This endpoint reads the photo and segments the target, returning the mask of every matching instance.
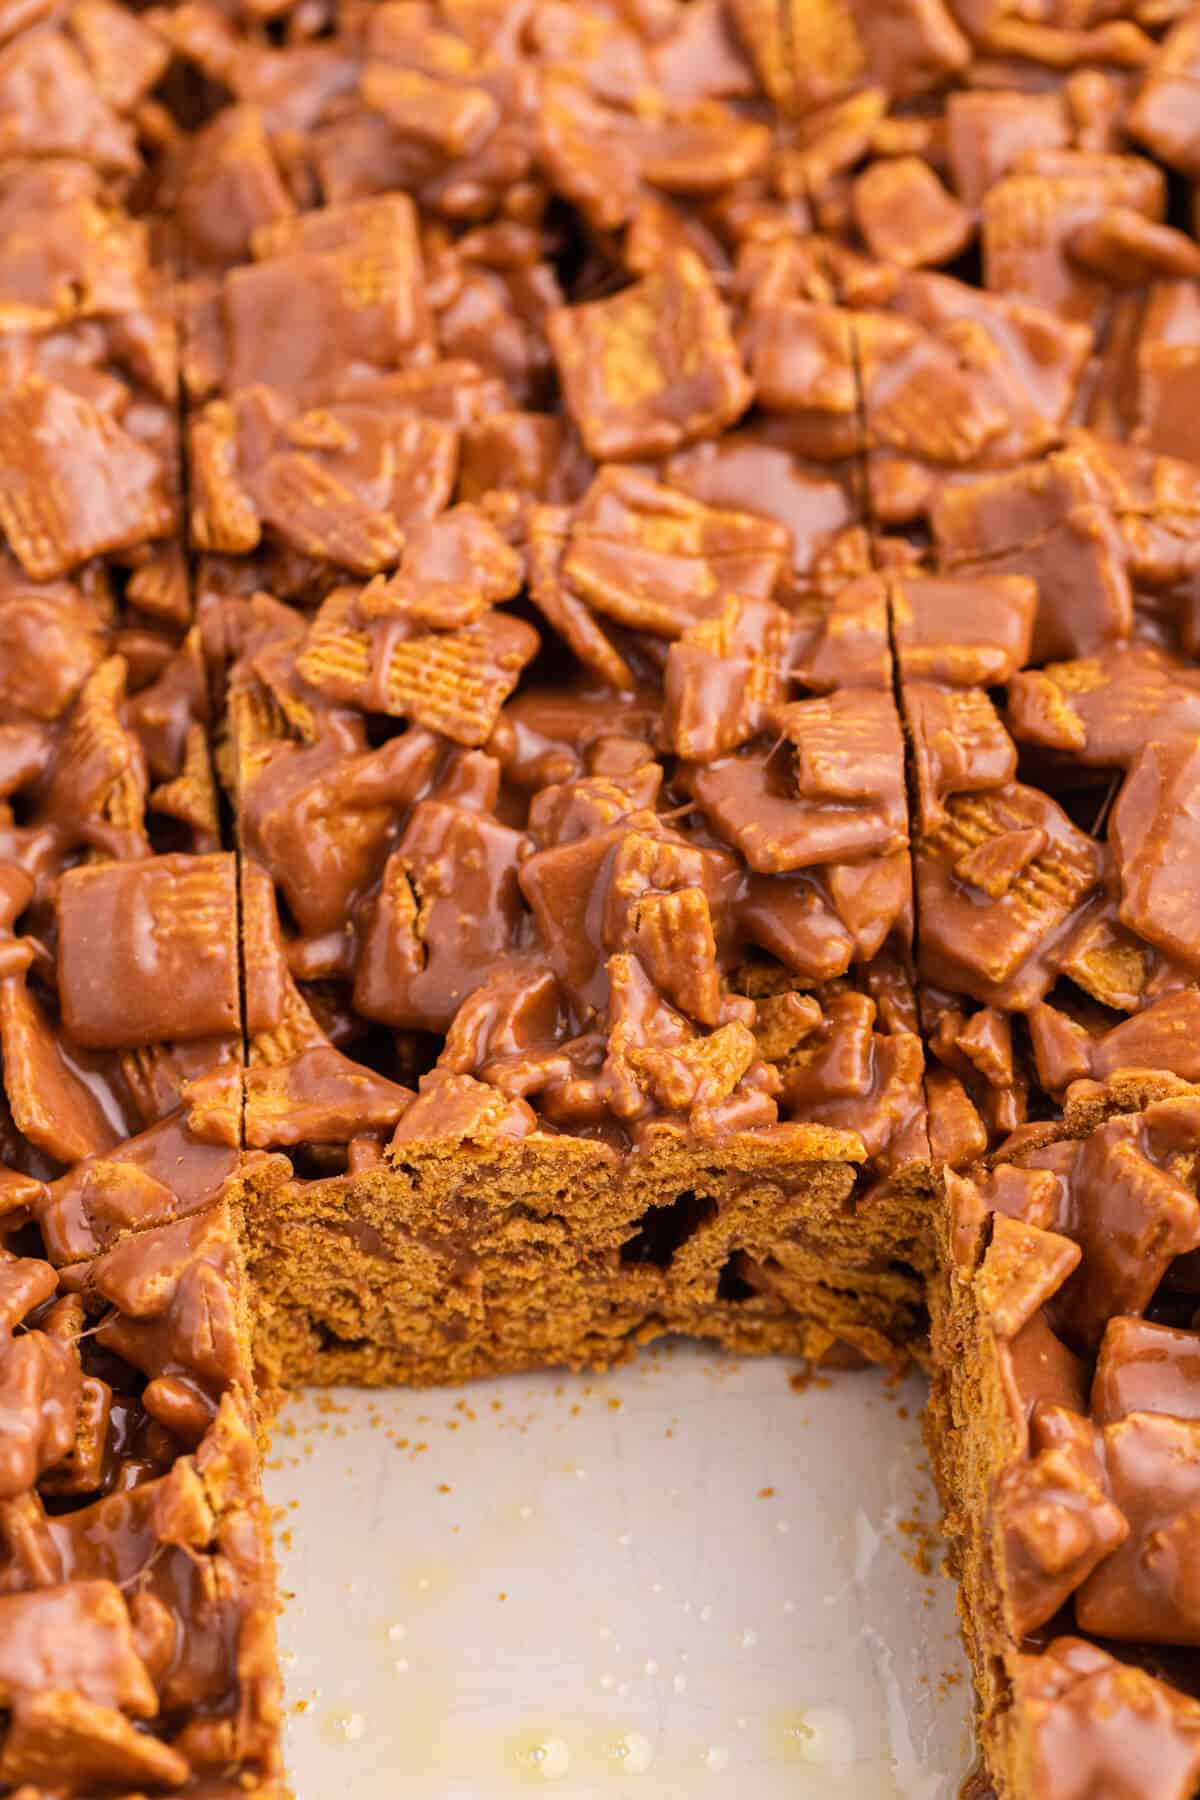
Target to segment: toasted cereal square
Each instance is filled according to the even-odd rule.
[[[665,454],[696,438],[715,433],[736,418],[749,404],[751,389],[732,339],[728,314],[702,261],[692,252],[678,252],[657,271],[611,297],[570,308],[556,308],[548,317],[548,332],[563,386],[566,405],[591,455],[602,461]]]
[[[933,169],[918,156],[885,159],[872,164],[854,181],[853,206],[859,228],[872,254],[902,267],[911,268],[952,261],[969,243],[973,230],[970,212],[948,191]]]
[[[239,1013],[236,881],[235,858],[228,854],[196,856],[171,854],[138,861],[89,865],[68,871],[60,881],[57,904],[59,996],[66,1033],[75,1044],[102,1049],[130,1048],[170,1040],[186,1040],[238,1031]]]
[[[0,396],[0,525],[12,553],[34,580],[52,580],[100,553],[131,549],[166,535],[175,520],[162,459],[80,395],[32,377]]]

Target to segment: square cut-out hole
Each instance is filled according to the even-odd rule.
[[[653,1265],[663,1269],[669,1267],[677,1252],[699,1227],[717,1214],[716,1200],[707,1196],[699,1196],[687,1189],[668,1204],[652,1206],[644,1215],[637,1231],[621,1248],[620,1259],[623,1266]]]

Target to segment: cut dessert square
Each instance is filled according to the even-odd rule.
[[[187,1083],[217,1067],[235,1070],[241,1050],[235,860],[221,851],[217,793],[210,757],[211,692],[201,631],[192,624],[186,569],[178,537],[174,332],[168,283],[151,256],[145,224],[123,213],[95,171],[81,164],[55,162],[7,167],[0,182],[9,230],[0,249],[0,347],[14,376],[9,398],[36,390],[70,427],[48,436],[47,414],[11,418],[10,463],[71,513],[66,534],[31,524],[22,505],[7,526],[7,551],[0,563],[0,692],[4,738],[2,850],[6,955],[0,1010],[7,1117],[5,1160],[41,1179],[112,1147],[178,1108]],[[75,437],[76,401],[105,423],[122,432],[165,506],[114,541],[104,481]],[[73,483],[93,484],[86,506]],[[52,478],[38,460],[53,450]],[[100,522],[78,535],[80,517]]]
[[[979,1152],[1026,1116],[1012,1107],[1014,1092],[1036,1090],[1060,1104],[1072,1081],[1129,1079],[1138,1070],[1195,1079],[1191,1043],[1200,971],[1177,871],[1189,860],[1188,822],[1194,806],[1191,554],[1194,497],[1190,467],[1078,434],[1069,449],[1041,463],[968,479],[945,491],[933,517],[1003,519],[1012,499],[1011,549],[975,556],[947,574],[899,573],[890,585],[904,708],[912,749],[919,827],[915,874],[927,1041],[943,1071],[933,1079],[940,1100],[962,1082],[992,1110],[1007,1095],[990,1128],[981,1120],[949,1161]],[[1052,466],[1067,460],[1092,498],[1069,512],[1069,529],[1092,558],[1102,549],[1108,590],[1124,594],[1121,612],[1088,622],[1053,550],[1053,539],[1019,514],[1034,494],[1030,471],[1053,481]],[[1047,661],[1040,645],[1079,633],[1068,659]],[[1095,569],[1083,588],[1098,606],[1104,587]],[[1047,556],[1059,573],[1044,579]]]
[[[205,1795],[276,1792],[279,1703],[274,1648],[274,1588],[268,1523],[259,1488],[250,1346],[237,1229],[226,1202],[180,1222],[123,1239],[102,1254],[59,1270],[40,1257],[0,1251],[0,1387],[4,1400],[0,1447],[0,1782],[25,1794],[68,1785],[71,1793],[186,1790]]]
[[[716,509],[637,474],[608,470],[557,520],[552,556],[514,532],[485,559],[443,561],[452,590],[404,571],[364,589],[338,589],[313,617],[258,600],[225,602],[244,651],[229,674],[230,764],[243,847],[247,1003],[254,1015],[245,1079],[247,1145],[292,1156],[292,1179],[265,1168],[245,1225],[261,1320],[257,1352],[270,1379],[410,1379],[559,1360],[601,1362],[659,1330],[688,1329],[757,1345],[802,1343],[814,1354],[837,1338],[889,1358],[920,1329],[919,1217],[929,1166],[911,988],[905,973],[909,894],[902,738],[891,692],[885,587],[869,575],[823,592],[797,577],[787,528],[760,515]],[[442,680],[448,647],[486,642],[479,628],[506,620],[544,661],[557,629],[582,666],[567,680],[521,680],[511,698],[485,661],[472,682]],[[495,609],[521,581],[526,556],[542,634]],[[494,528],[465,505],[443,518],[476,545]],[[388,647],[392,682],[378,681],[371,643]]]
[[[1187,1649],[1200,1641],[1193,1577],[1198,1488],[1194,1253],[1200,1241],[1200,1203],[1196,1199],[1197,1101],[1190,1093],[1102,1123],[1080,1140],[1030,1132],[971,1180],[948,1175],[939,1249],[940,1274],[931,1291],[934,1379],[927,1429],[945,1505],[967,1643],[975,1669],[983,1746],[1000,1800],[1032,1794],[1052,1800],[1105,1791],[1189,1797],[1200,1774],[1200,1713]]]
[[[22,1796],[276,1792],[278,1719],[270,1539],[258,1481],[257,1416],[237,1225],[230,1208],[240,1154],[242,1020],[236,857],[223,851],[211,751],[211,657],[193,613],[181,528],[176,336],[171,281],[142,205],[155,180],[159,134],[150,97],[170,54],[150,25],[105,0],[27,12],[31,29],[10,18],[0,72],[0,131],[8,158],[0,178],[0,354],[4,367],[0,502],[0,735],[3,739],[0,1177],[0,1790]],[[203,1204],[206,1212],[161,1231],[141,1228]],[[192,1096],[203,1140],[185,1122],[185,1095]]]
[[[448,379],[348,363],[305,421],[295,397],[308,379],[279,365],[272,387],[241,391],[230,367],[193,427],[192,532],[210,556],[200,583],[231,653],[226,766],[243,853],[247,1145],[289,1154],[295,1174],[264,1162],[245,1225],[262,1320],[257,1353],[271,1380],[421,1378],[554,1359],[605,1361],[642,1336],[683,1327],[822,1350],[838,1337],[889,1357],[920,1328],[918,1191],[930,1179],[913,1008],[904,969],[909,903],[902,741],[893,701],[884,589],[867,578],[854,501],[855,408],[809,474],[793,464],[797,424],[783,417],[673,455],[661,474],[607,467],[555,491],[541,455],[529,467],[533,505],[509,481],[447,511],[448,486],[420,513],[392,510],[404,534],[389,551],[381,514],[371,553],[392,569],[367,587],[345,583],[375,565],[348,552],[368,489],[327,484],[320,532],[295,507],[267,515],[257,473],[267,443],[347,479],[374,408],[462,447],[521,441],[485,386],[448,388]],[[671,295],[646,281],[636,290],[652,334],[676,332]],[[187,173],[197,218],[210,176],[198,155]],[[787,835],[752,828],[754,811],[794,815]],[[814,1304],[791,1321],[788,1304],[819,1275]],[[248,597],[264,581],[294,605]]]

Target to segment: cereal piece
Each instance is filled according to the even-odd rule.
[[[443,628],[472,623],[492,605],[515,597],[523,587],[524,563],[479,510],[466,504],[455,507],[430,522],[416,524],[407,532],[399,570],[387,582],[371,588],[359,599],[362,615],[387,617],[398,609],[419,623]]]
[[[1082,919],[1063,950],[1061,971],[1082,990],[1106,1006],[1123,1011],[1134,1011],[1145,1002],[1154,975],[1154,957],[1150,946],[1122,926],[1111,902]],[[1089,1066],[1097,1061],[1096,1049],[1089,1050]]]
[[[924,924],[920,960],[927,979],[953,992],[967,993],[986,1004],[1018,1011],[1042,998],[1053,980],[1056,951],[1066,928],[1099,879],[1099,851],[1054,802],[1031,788],[1012,783],[977,795],[954,795],[945,804],[945,821],[922,840],[916,859],[917,888]],[[981,907],[970,890],[987,895],[992,904]]]
[[[662,454],[728,425],[750,403],[750,387],[731,338],[727,312],[701,262],[692,253],[679,253],[655,273],[610,298],[550,312],[546,326],[563,385],[566,404],[589,452],[599,460]]]
[[[887,1035],[877,1029],[878,1009],[870,996],[847,986],[833,988],[823,999],[824,1020],[819,1030],[803,1041],[782,1072],[780,1104],[796,1116],[838,1126],[853,1118],[870,1155],[887,1158],[890,1144],[918,1114],[924,1064],[918,1039],[908,1032]]]
[[[729,592],[762,599],[770,595],[783,568],[788,545],[786,531],[769,521],[747,514],[717,511],[631,471],[602,469],[575,513],[560,567],[562,581],[594,609],[628,628],[671,638],[718,611]]]
[[[731,10],[736,30],[768,95],[777,106],[799,109],[805,104],[836,96],[865,74],[867,53],[850,7],[842,0],[819,0],[807,7],[789,2],[785,14],[767,0],[734,0]],[[799,42],[806,45],[805,64],[798,66],[794,48]]]
[[[529,593],[532,600],[554,631],[564,640],[581,664],[595,672],[606,685],[618,692],[631,692],[637,684],[630,668],[583,600],[562,579],[562,564],[570,527],[570,514],[567,508],[540,506],[534,509],[529,526]]]
[[[945,689],[912,680],[904,688],[904,704],[911,741],[919,815],[923,830],[935,830],[947,817],[945,802],[953,795],[988,792],[1006,784],[1016,773],[1017,753],[988,695],[981,688]]]
[[[422,1077],[421,1091],[396,1128],[392,1141],[394,1148],[431,1142],[467,1144],[482,1148],[529,1136],[538,1129],[538,1119],[532,1108],[520,1098],[508,1098],[496,1088],[465,1074],[449,1074],[437,1069]]]
[[[982,238],[986,286],[1030,299],[1070,320],[1094,318],[1107,296],[1105,284],[1088,275],[1071,260],[1069,245],[1075,232],[1113,207],[1131,209],[1153,221],[1161,220],[1166,205],[1161,172],[1143,159],[1059,150],[1033,154],[1038,167],[1009,175],[989,191],[983,202]]]
[[[694,196],[714,194],[759,173],[768,156],[770,141],[767,129],[711,99],[686,106],[645,105],[642,113],[611,107],[589,96],[566,74],[551,70],[543,76],[539,95],[538,138],[540,156],[557,190],[573,202],[597,230],[610,230],[627,224],[639,207],[644,182],[667,193]]]
[[[1196,303],[1196,283],[1189,281],[1163,281],[1153,288],[1143,314],[1136,349],[1136,404],[1134,437],[1138,443],[1171,456],[1190,453],[1192,447],[1191,422],[1200,384],[1199,309]]]
[[[82,1398],[82,1380],[78,1358],[70,1345],[44,1331],[27,1327],[27,1316],[53,1296],[58,1284],[49,1263],[5,1254],[0,1263],[0,1392],[4,1400],[4,1422],[0,1432],[0,1500],[22,1494],[70,1453],[75,1437],[75,1422]],[[10,1681],[18,1666],[15,1658],[6,1671],[0,1662],[0,1693],[6,1693],[6,1672]]]
[[[1189,887],[1179,876],[1197,853],[1195,812],[1197,787],[1200,782],[1200,747],[1194,738],[1176,737],[1165,742],[1148,742],[1133,763],[1113,811],[1110,837],[1120,874],[1121,890],[1120,915],[1123,923],[1147,941],[1194,966],[1200,958]]]
[[[405,1029],[446,1030],[463,1000],[481,983],[496,958],[515,946],[521,911],[517,874],[522,835],[481,814],[432,800],[417,805],[398,847],[388,863],[359,960],[354,993],[357,1011]]]
[[[1024,154],[1029,150],[1066,148],[1069,141],[1068,117],[1062,98],[1056,93],[1033,93],[1014,90],[982,88],[951,92],[946,98],[947,154],[953,185],[962,203],[975,213],[994,186],[1017,166]]]
[[[434,79],[418,68],[397,66],[382,62],[368,62],[363,72],[361,89],[364,102],[391,122],[406,135],[435,149],[447,158],[467,156],[479,148],[495,130],[500,118],[500,108],[485,88]]]
[[[98,665],[85,682],[55,746],[39,797],[45,818],[52,827],[60,854],[80,845],[129,859],[150,854],[144,827],[146,768],[141,745],[125,721],[126,664],[121,657],[113,656]]]
[[[1054,1637],[1044,1653],[1021,1656],[1018,1692],[1032,1780],[1047,1800],[1080,1800],[1100,1783],[1120,1784],[1132,1795],[1149,1795],[1144,1745],[1152,1745],[1154,1784],[1165,1800],[1184,1800],[1200,1772],[1200,1706],[1191,1698],[1133,1664],[1125,1664],[1080,1637]]]
[[[55,161],[11,164],[0,173],[0,212],[5,236],[0,257],[0,316],[7,330],[49,331],[79,318],[129,319],[147,348],[155,332],[154,313],[160,312],[143,229],[112,206],[99,173],[82,164]],[[155,346],[149,361],[156,368],[159,352]]]
[[[770,715],[787,700],[795,634],[791,616],[773,602],[730,596],[719,616],[691,627],[670,650],[664,677],[664,734],[675,753],[694,761],[707,761],[745,743],[765,729]]]
[[[10,548],[30,577],[50,580],[105,552],[127,550],[165,535],[176,521],[162,461],[115,421],[69,390],[31,377],[0,397],[0,523]]]
[[[282,1062],[254,1063],[245,1073],[245,1142],[254,1149],[310,1143],[348,1143],[358,1132],[391,1128],[399,1121],[413,1100],[410,1090],[389,1081],[342,1054],[331,1044],[313,1043]]]
[[[373,383],[350,401],[337,402],[294,416],[284,398],[258,386],[241,392],[233,403],[213,401],[192,421],[192,534],[200,547],[231,554],[257,547],[264,527],[284,544],[304,556],[367,576],[396,566],[402,555],[405,526],[433,519],[451,497],[458,439],[453,427],[437,419],[419,417]]]
[[[631,832],[663,833],[666,829],[652,812],[634,812],[606,830],[534,851],[520,866],[520,889],[536,920],[549,966],[586,1018],[604,1004],[604,948],[595,929],[575,930],[571,922],[587,919],[592,896],[605,891],[608,868]]]
[[[112,174],[130,176],[138,171],[139,158],[131,130],[106,101],[78,49],[62,31],[23,32],[7,43],[0,57],[0,155],[6,157],[76,157]]]
[[[793,749],[789,776],[787,757],[756,749],[691,768],[688,780],[697,803],[726,841],[738,847],[751,868],[763,874],[783,873],[864,856],[888,854],[904,845],[907,839],[900,729],[891,696],[864,690],[790,704],[777,713],[778,727]]]
[[[600,1079],[605,1102],[614,1116],[638,1124],[657,1113],[683,1116],[701,1141],[718,1136],[725,1121],[744,1128],[775,1123],[777,1112],[772,1095],[778,1081],[759,1059],[754,1035],[740,1018],[729,1019],[708,1035],[697,1034],[687,1021],[658,995],[637,957],[622,954],[611,958],[607,967],[610,985],[608,1053]]]
[[[1200,1528],[1200,1469],[1196,1466],[1200,1440],[1200,1421],[1163,1416],[1159,1411],[1128,1416],[1103,1427],[1104,1455],[1112,1497],[1131,1527],[1125,1539],[1093,1570],[1075,1598],[1076,1618],[1081,1629],[1112,1640],[1153,1638],[1158,1643],[1194,1643],[1200,1635],[1200,1613],[1188,1572],[1194,1565],[1196,1535]]]
[[[862,314],[856,326],[862,375],[865,446],[871,450],[883,449],[941,464],[966,465],[1005,460],[997,454],[1010,425],[1011,409],[990,384],[965,369],[949,335],[925,333],[906,321],[886,315]]]
[[[261,764],[248,770],[240,800],[243,843],[276,880],[301,931],[315,937],[339,932],[352,905],[366,894],[384,864],[393,839],[398,812],[411,806],[427,785],[437,758],[437,744],[428,731],[411,729],[373,751],[331,758],[323,745],[281,742],[274,732],[266,736]]]
[[[37,1148],[63,1166],[111,1148],[122,1136],[87,1083],[65,1056],[41,1006],[22,978],[11,976],[0,983],[0,1043],[3,1049],[5,1091],[16,1128]]]
[[[1038,1405],[1031,1423],[1030,1457],[1000,1478],[994,1502],[1003,1526],[1006,1582],[1014,1632],[1024,1635],[1045,1623],[1129,1535],[1129,1522],[1107,1491],[1104,1468],[1092,1423],[1062,1407]]]
[[[891,316],[869,312],[856,314],[867,444],[943,463],[1001,467],[1041,453],[1058,442],[1091,346],[1090,332],[1020,298],[987,294],[943,275],[920,271],[896,277]]]
[[[1188,1154],[1195,1146],[1196,1120],[1193,1102],[1164,1100],[1149,1106],[1144,1113],[1122,1115],[1100,1126],[1081,1144],[1075,1156],[1069,1229],[1083,1250],[1083,1259],[1059,1301],[1055,1321],[1065,1337],[1081,1349],[1094,1350],[1100,1342],[1108,1319],[1116,1313],[1142,1313],[1174,1258],[1200,1245],[1200,1204],[1185,1181],[1172,1172],[1164,1150],[1176,1147]]]
[[[999,1212],[994,1219],[992,1237],[984,1262],[976,1277],[977,1297],[995,1332],[1002,1337],[1014,1337],[1052,1294],[1056,1293],[1080,1262],[1080,1247],[1070,1239]]]
[[[1096,472],[1082,450],[1068,449],[1010,473],[982,476],[936,494],[930,511],[941,566],[949,573],[970,568],[993,575],[1011,572],[1037,581],[1039,601],[1032,646],[1033,658],[1085,656],[1131,633],[1133,600],[1122,542]]]
[[[1027,1015],[1037,1079],[1044,1090],[1057,1097],[1073,1082],[1089,1077],[1093,1072],[1094,1044],[1091,1035],[1081,1023],[1041,1001]],[[1156,1059],[1150,1059],[1148,1066],[1156,1066]]]
[[[261,526],[253,498],[239,479],[236,416],[229,402],[213,401],[190,425],[190,464],[191,474],[190,521],[192,540],[199,549],[239,554],[254,550],[261,539]]]
[[[1196,1419],[1200,1398],[1195,1361],[1199,1341],[1194,1333],[1120,1315],[1108,1321],[1098,1355],[1091,1396],[1091,1411],[1101,1427],[1138,1412],[1164,1413],[1179,1419]]]
[[[530,1053],[556,1043],[562,1032],[562,995],[552,971],[538,955],[515,953],[499,960],[484,982],[462,1004],[448,1032],[438,1067],[453,1074],[479,1073],[485,1079],[510,1088],[500,1080],[502,1067],[506,1074]]]
[[[1134,642],[1110,644],[1087,658],[1016,673],[1009,680],[1007,722],[1017,740],[1069,753],[1080,765],[1101,768],[1129,768],[1150,736],[1157,739],[1194,734],[1200,727],[1200,675],[1153,644]]]
[[[893,626],[901,674],[906,680],[938,682],[960,687],[990,687],[1012,679],[1028,660],[1038,597],[1035,583],[1025,576],[991,577],[984,575],[962,579],[927,577],[899,580],[890,589]]]
[[[424,630],[398,604],[393,611],[363,612],[356,591],[337,590],[327,601],[310,630],[296,667],[302,678],[333,698],[357,704],[365,710],[410,718],[465,745],[486,743],[502,706],[537,647],[538,637],[531,627],[510,615],[490,612],[463,628],[443,632]]]
[[[250,106],[229,106],[188,139],[175,214],[190,267],[224,269],[250,260],[254,232],[292,216],[295,210],[272,153],[262,111]]]
[[[329,562],[366,576],[396,564],[404,541],[400,529],[386,513],[376,512],[359,502],[353,492],[315,459],[302,454],[283,452],[273,455],[253,481],[257,509],[264,523],[272,526],[302,554],[319,561]]]
[[[859,397],[855,361],[855,346],[859,320],[847,310],[801,298],[758,300],[752,310],[748,340],[750,370],[759,404],[786,412],[824,416],[839,429],[842,441],[830,440],[834,456],[852,454],[857,447]]]
[[[1113,207],[1075,228],[1066,244],[1073,260],[1113,284],[1140,286],[1157,280],[1196,279],[1200,274],[1200,247],[1182,232],[1147,218],[1144,214],[1127,207]]]
[[[1108,19],[1090,28],[1075,29],[1066,24],[1049,23],[1017,16],[1001,17],[990,22],[983,36],[988,47],[998,55],[1027,59],[1048,68],[1070,70],[1093,62],[1137,69],[1147,63],[1153,54],[1153,43],[1133,20]]]
[[[234,857],[220,854],[202,857],[169,855],[131,864],[102,864],[68,871],[59,884],[57,909],[59,989],[65,1027],[73,1042],[92,1048],[111,1049],[236,1032],[239,1026],[237,919]]]
[[[735,865],[723,852],[679,843],[651,810],[625,813],[618,824],[535,852],[520,863],[520,890],[534,914],[549,963],[568,994],[584,1012],[597,1010],[605,1003],[605,952],[626,939],[632,903],[653,892],[665,893],[692,887],[703,889],[713,910],[726,898]],[[593,896],[604,896],[602,915],[593,917]]]
[[[61,1689],[78,1693],[99,1706],[123,1709],[135,1718],[153,1717],[158,1705],[152,1682],[136,1649],[127,1604],[118,1587],[111,1582],[86,1580],[0,1597],[0,1613],[4,1621],[0,1693],[7,1708],[17,1708],[37,1692],[36,1676],[48,1657],[52,1659]]]
[[[406,196],[395,194],[260,225],[252,234],[256,264],[235,269],[225,280],[223,302],[228,334],[228,391],[232,392],[260,381],[300,399],[323,397],[351,363],[361,363],[389,371],[429,341],[429,324],[422,288],[422,268],[414,210]]]
[[[1192,1082],[1200,1078],[1200,1057],[1197,1053],[1197,1030],[1200,1026],[1200,995],[1189,989],[1154,1000],[1109,1030],[1091,1045],[1086,1068],[1079,1072],[1103,1080],[1121,1069],[1149,1069],[1168,1070]],[[1120,996],[1122,1003],[1132,1008],[1144,1003],[1141,991]],[[1083,988],[1088,986],[1072,968],[1067,971]],[[1097,995],[1104,1002],[1104,993]]]
[[[464,501],[478,500],[489,492],[512,492],[541,502],[560,503],[577,498],[576,471],[582,476],[587,465],[564,419],[555,415],[504,409],[486,416],[464,433],[458,490]]]
[[[634,904],[627,936],[628,945],[660,992],[699,1024],[715,1027],[719,1022],[721,1007],[720,975],[712,920],[707,898],[701,888],[683,888],[667,894],[649,894]]]
[[[186,1759],[168,1745],[141,1732],[121,1713],[68,1692],[49,1691],[32,1696],[16,1713],[0,1754],[0,1777],[15,1784],[26,1782],[41,1785],[69,1766],[75,1778],[101,1784],[154,1783],[175,1787],[188,1780],[189,1766]]]
[[[67,582],[33,587],[23,577],[14,579],[12,563],[0,578],[0,629],[5,650],[0,662],[0,704],[7,718],[27,718],[50,722],[64,715],[105,655],[106,637],[102,613],[77,589]]]
[[[582,778],[542,788],[534,797],[529,809],[528,828],[540,847],[569,843],[596,830],[604,830],[635,813],[653,809],[663,778],[663,768],[651,758],[649,747],[643,747],[644,762],[612,774]]]
[[[734,0],[731,13],[738,33],[766,91],[777,106],[796,112],[834,98],[869,77],[881,83],[894,98],[907,98],[938,85],[969,62],[970,48],[949,11],[937,0],[903,0],[881,33],[867,0],[787,0],[786,11],[766,0]]]
[[[838,180],[879,146],[879,133],[888,109],[888,95],[880,86],[867,86],[819,110],[816,115],[800,122],[797,138],[801,147],[785,165],[789,183],[801,188],[820,214],[822,197],[833,191]]]
[[[1174,23],[1149,67],[1140,92],[1130,112],[1129,129],[1135,137],[1149,146],[1162,160],[1194,179],[1200,177],[1200,130],[1196,110],[1200,95],[1200,22],[1190,9]]]
[[[602,930],[605,947],[616,952],[634,951],[658,991],[698,1022],[715,1027],[720,1022],[722,999],[714,927],[714,910],[720,923],[719,889],[712,877],[719,861],[711,855],[657,834],[653,836],[631,830],[620,842],[608,867]],[[711,907],[708,890],[715,890]]]
[[[831,472],[803,469],[782,436],[777,442],[763,430],[725,432],[718,440],[702,442],[676,453],[666,465],[667,483],[707,505],[726,511],[759,513],[787,529],[791,537],[793,565],[800,574],[812,570],[822,549],[843,529],[852,524],[855,514],[847,483]]]
[[[908,269],[952,261],[971,240],[972,224],[969,212],[949,194],[927,163],[916,157],[902,157],[874,163],[856,179],[853,192],[853,206],[858,227],[872,254]]]
[[[68,27],[87,64],[98,93],[118,112],[128,113],[151,92],[163,74],[170,59],[168,46],[149,25],[112,0],[75,0],[69,9]]]

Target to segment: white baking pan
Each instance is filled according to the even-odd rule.
[[[969,1759],[969,1691],[919,1430],[922,1383],[888,1384],[877,1372],[839,1375],[796,1391],[783,1360],[738,1362],[679,1345],[602,1378],[541,1376],[442,1391],[308,1394],[283,1412],[267,1492],[278,1508],[290,1768],[299,1800],[493,1800],[545,1790],[583,1800],[627,1794],[634,1800],[886,1800],[952,1800]]]

